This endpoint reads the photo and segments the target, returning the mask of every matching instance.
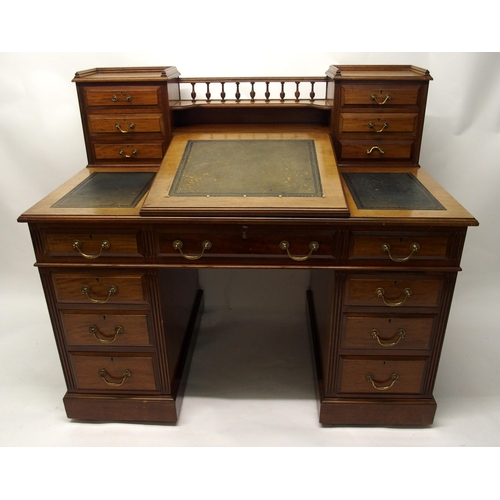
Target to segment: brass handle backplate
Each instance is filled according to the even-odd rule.
[[[390,250],[391,246],[387,243],[383,243],[381,246],[382,251],[387,252],[391,260],[399,263],[408,261],[414,254],[420,250],[420,244],[415,242],[410,245],[410,253],[408,256],[404,257],[396,257],[392,255]]]
[[[122,129],[119,123],[115,123],[115,128],[120,131],[120,132],[125,134],[129,132],[135,128],[135,124],[131,122],[130,124],[129,122],[128,129],[126,130]]]
[[[115,327],[114,335],[107,335],[101,332],[96,325],[89,326],[89,331],[99,342],[104,343],[113,343],[116,339],[118,335],[124,333],[124,327],[120,326]]]
[[[378,101],[377,98],[376,94],[373,94],[370,96],[372,101],[373,101],[380,105],[384,105],[385,104],[392,99],[392,96],[390,94],[386,94],[386,95],[383,101]]]
[[[81,289],[81,293],[85,295],[92,303],[107,303],[111,296],[116,294],[118,291],[116,286],[114,285],[110,285],[108,289],[108,295],[106,299],[95,299],[90,296],[90,291],[91,293],[90,287],[86,285],[84,285]]]
[[[125,99],[127,102],[131,102],[132,101],[132,97],[128,94],[125,95]],[[111,100],[112,102],[116,102],[118,101],[118,97],[116,95],[112,95]]]
[[[289,249],[290,245],[288,241],[284,240],[280,242],[279,246],[281,250],[286,250],[287,253],[290,258],[295,261],[304,261],[308,259],[311,255],[313,251],[317,251],[319,248],[319,243],[315,241],[311,241],[309,244],[309,248],[310,250],[308,254],[304,256],[295,256],[291,254]]]
[[[201,258],[204,254],[205,250],[208,250],[212,248],[212,243],[208,240],[204,240],[202,243],[202,250],[200,254],[194,255],[185,254],[182,250],[183,246],[183,242],[180,240],[175,240],[173,243],[173,248],[178,251],[180,252],[180,253],[185,259],[190,260],[197,260]]]
[[[103,250],[106,250],[110,248],[110,242],[107,240],[102,240],[101,243],[101,247],[99,253],[95,254],[87,254],[81,251],[82,244],[81,241],[77,240],[73,240],[72,247],[78,251],[82,257],[86,258],[87,259],[96,259],[101,256]]]
[[[376,382],[374,378],[373,374],[369,373],[367,374],[366,375],[366,380],[369,381],[376,390],[383,391],[387,390],[393,387],[395,383],[399,381],[399,375],[395,373],[391,374],[390,380],[392,382],[388,385],[376,385],[384,382]]]
[[[366,154],[371,155],[374,150],[378,150],[381,154],[385,154],[385,150],[381,149],[379,146],[375,145],[376,146],[373,146],[369,149],[366,150]]]
[[[140,152],[136,149],[133,149],[131,155],[126,154],[124,150],[122,149],[121,148],[118,152],[120,155],[126,158],[131,158],[138,155],[139,153]]]
[[[119,382],[115,382],[111,380],[108,380],[107,377],[113,378],[105,369],[101,369],[98,373],[99,377],[103,379],[106,384],[110,386],[117,387],[122,386],[126,379],[127,379],[131,377],[132,375],[131,371],[127,369],[123,373],[121,380]]]
[[[384,288],[380,287],[378,288],[377,288],[375,292],[377,297],[382,299],[385,305],[389,306],[390,307],[397,307],[403,305],[410,296],[411,298],[412,292],[411,288],[405,288],[403,291],[402,297],[394,302],[388,302],[385,297],[385,292]]]
[[[384,122],[382,128],[378,130],[375,130],[376,133],[380,133],[384,131],[388,126],[388,123],[386,122]],[[368,125],[370,129],[375,127],[374,123],[370,121]]]
[[[373,338],[377,340],[378,344],[383,347],[392,347],[396,345],[404,338],[406,334],[405,330],[401,328],[397,330],[396,334],[389,340],[391,341],[382,341],[380,338],[379,331],[376,329],[372,329],[370,333]],[[392,340],[395,339],[397,340]]]

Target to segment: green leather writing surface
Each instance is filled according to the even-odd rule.
[[[149,188],[155,174],[154,172],[94,172],[65,196],[53,205],[54,208],[134,208]]]
[[[359,209],[406,210],[446,210],[441,204],[420,182],[413,174],[402,172],[395,173],[375,172],[349,172],[342,174],[356,204]]]
[[[187,144],[169,193],[170,196],[243,196],[266,197],[280,196],[285,197],[322,197],[322,191],[314,140],[248,140],[189,140]]]

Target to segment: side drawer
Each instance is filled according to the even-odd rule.
[[[52,277],[57,301],[61,303],[106,304],[145,304],[147,300],[145,289],[145,276],[143,273],[125,272],[118,274],[111,274],[95,271],[91,273],[73,273],[69,272],[53,273]]]
[[[380,260],[386,262],[392,261],[400,264],[406,262],[411,263],[412,261],[431,260],[450,261],[449,252],[450,235],[445,233],[417,233],[411,234],[400,232],[367,233],[363,232],[352,232],[350,236],[349,251],[349,259],[359,259]]]
[[[147,312],[104,312],[100,314],[84,311],[71,311],[61,310],[61,315],[66,342],[69,347],[90,346],[118,346],[151,346],[148,329],[148,317]]]
[[[123,135],[128,134],[132,135],[140,133],[158,133],[163,134],[163,116],[160,114],[121,114],[98,115],[92,114],[88,116],[89,130],[91,134],[108,134]]]
[[[133,162],[135,160],[161,160],[164,154],[165,146],[163,141],[159,142],[136,142],[108,143],[93,143],[94,156],[96,160],[112,160],[129,161]]]
[[[406,273],[395,274],[350,276],[347,281],[345,301],[345,305],[352,306],[399,307],[437,307],[439,304],[443,280],[439,277],[422,276]]]
[[[46,257],[75,257],[78,261],[93,260],[98,261],[105,260],[110,257],[142,257],[139,251],[138,238],[138,232],[95,232],[91,230],[87,232],[82,231],[67,233],[68,232],[43,231],[44,247],[44,252]]]
[[[401,133],[411,133],[415,132],[418,115],[417,113],[340,113],[340,131],[343,133],[378,133],[382,134]]]
[[[129,355],[122,354],[104,355],[94,353],[72,352],[70,356],[75,376],[77,390],[87,390],[103,392],[116,392],[157,391],[157,386],[154,375],[153,360],[153,354],[149,353]]]
[[[370,357],[341,357],[341,374],[338,392],[343,393],[383,395],[404,394],[421,394],[427,358],[401,359]]]
[[[341,149],[341,157],[344,159],[369,160],[380,160],[387,159],[408,160],[412,158],[414,144],[414,140],[396,140],[398,141],[379,140],[375,141],[371,140],[340,140],[339,142]]]
[[[434,323],[436,315],[407,315],[345,314],[343,318],[343,334],[340,348],[349,349],[367,349],[385,351],[420,349],[428,350],[430,347]]]
[[[388,84],[385,82],[376,82],[372,83],[362,84],[357,83],[349,84],[343,84],[341,88],[341,106],[358,106],[356,105],[383,107],[408,106],[413,106],[418,104],[419,92],[421,88],[421,84],[406,85]]]
[[[157,106],[161,103],[160,96],[160,86],[136,86],[114,85],[112,86],[92,86],[84,87],[83,92],[86,106],[91,107],[118,107],[145,106]]]

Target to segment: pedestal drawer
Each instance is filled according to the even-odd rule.
[[[371,349],[385,351],[412,349],[429,349],[436,315],[422,315],[418,316],[408,315],[382,315],[346,314],[343,319],[344,323],[344,332],[341,347],[345,349]]]
[[[437,307],[439,303],[442,281],[442,277],[419,276],[406,273],[388,275],[359,276],[350,276],[347,281],[345,304],[354,306],[399,307],[404,306]]]
[[[357,83],[349,84],[343,84],[341,88],[341,105],[344,106],[368,105],[372,106],[389,107],[414,105],[418,105],[419,93],[421,88],[421,84],[411,85],[405,85],[389,84],[385,82],[374,82],[376,83],[362,84]]]
[[[106,355],[72,352],[70,356],[74,371],[77,389],[108,392],[153,391],[157,390],[154,374],[153,363],[153,354],[135,355],[116,354],[111,356]]]
[[[414,140],[400,140],[396,141],[380,140],[349,140],[341,139],[339,142],[341,149],[341,157],[344,159],[350,159],[378,161],[384,159],[403,160],[407,160],[412,157],[414,144]]]
[[[381,134],[402,133],[413,133],[416,129],[416,122],[419,115],[415,113],[340,113],[340,132],[345,133],[377,133]]]
[[[162,159],[164,154],[164,141],[160,142],[127,142],[107,144],[93,144],[94,154],[96,160],[122,160],[132,161],[135,159],[139,160],[144,159]]]
[[[82,346],[151,346],[148,330],[147,313],[134,312],[112,313],[103,312],[98,314],[88,312],[68,311],[62,310],[61,315],[67,344],[71,347]]]
[[[425,367],[427,362],[425,358],[417,359],[407,359],[365,358],[341,358],[342,365],[339,392],[344,393],[396,394],[421,394]]]
[[[132,273],[111,274],[95,272],[93,273],[54,273],[52,277],[56,294],[56,298],[59,303],[109,304],[147,303],[144,279],[144,273]]]

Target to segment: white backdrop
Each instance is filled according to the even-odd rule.
[[[0,337],[0,372],[2,391],[0,414],[0,445],[6,446],[496,446],[500,445],[499,292],[500,137],[500,55],[496,53],[432,53],[262,52],[252,55],[225,55],[212,49],[209,56],[175,48],[164,51],[132,53],[0,53],[0,168],[1,278],[2,333]],[[435,390],[438,407],[435,424],[431,429],[325,429],[318,426],[313,387],[308,379],[295,394],[290,388],[280,388],[281,398],[265,385],[261,393],[243,379],[249,372],[230,375],[230,379],[242,376],[242,384],[231,384],[207,365],[211,335],[228,336],[226,347],[234,356],[232,331],[236,328],[244,334],[254,334],[252,310],[278,310],[285,319],[269,318],[271,327],[281,320],[301,335],[302,298],[284,294],[296,281],[308,278],[287,273],[203,273],[202,279],[207,295],[207,310],[200,339],[200,355],[193,362],[193,385],[187,393],[178,427],[117,424],[95,425],[67,421],[61,402],[65,389],[37,271],[27,226],[15,222],[20,214],[87,164],[75,87],[71,80],[75,71],[94,67],[117,66],[176,65],[183,76],[251,76],[323,75],[330,64],[386,64],[411,64],[429,69],[434,79],[430,84],[420,164],[480,221],[481,226],[469,230],[450,318]],[[287,353],[305,374],[308,368],[300,360],[301,353]],[[207,377],[222,383],[224,388],[211,393]],[[223,357],[216,362],[226,367]]]

